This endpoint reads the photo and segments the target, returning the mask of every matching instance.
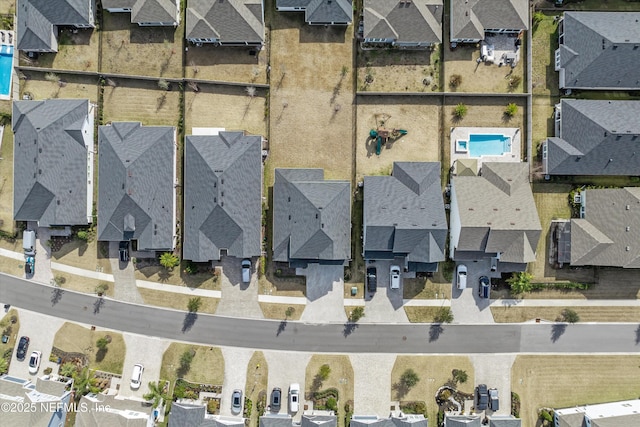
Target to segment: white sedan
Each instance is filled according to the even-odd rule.
[[[29,361],[29,373],[32,374],[36,374],[38,371],[40,365],[41,359],[41,355],[42,355],[40,351],[33,351],[31,354]]]

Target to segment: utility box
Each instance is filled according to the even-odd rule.
[[[34,256],[36,252],[35,250],[36,242],[36,234],[34,230],[24,230],[23,233],[23,247],[25,255]]]

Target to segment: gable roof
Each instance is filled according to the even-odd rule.
[[[560,105],[561,116],[560,123],[560,133],[557,137],[547,139],[547,174],[562,175],[638,175],[640,170],[640,123],[637,119],[640,115],[640,101],[618,101],[562,99]]]
[[[189,0],[186,12],[186,39],[207,38],[219,39],[222,43],[244,42],[255,43],[263,43],[265,33],[263,4],[261,0],[227,0],[223,1],[197,0]]]
[[[403,0],[364,0],[364,38],[378,38],[391,39],[400,43],[442,43],[442,30],[443,0],[428,0],[421,2],[414,2],[408,3]]]
[[[515,418],[512,416],[497,416],[493,415],[489,420],[489,427],[521,427],[523,421],[519,418]]]
[[[17,7],[17,49],[28,51],[45,51],[56,52],[58,44],[56,38],[58,25],[69,25],[94,26],[94,12],[92,8],[92,0],[19,0]]]
[[[199,262],[220,259],[220,249],[228,249],[228,256],[241,257],[252,257],[261,255],[262,175],[261,152],[262,137],[257,135],[246,135],[242,132],[221,132],[217,135],[203,136],[187,136],[185,146],[184,191],[184,229],[183,258]]]
[[[324,180],[324,173],[322,169],[276,169],[273,191],[274,206],[273,221],[273,242],[274,260],[285,262],[293,259],[327,261],[349,260],[351,249],[350,185],[349,181],[334,181]]]
[[[560,68],[564,68],[564,84],[560,88],[591,88],[636,89],[640,87],[640,77],[637,72],[640,67],[640,51],[638,47],[640,43],[640,12],[565,12],[563,22],[563,39],[560,49]]]
[[[406,256],[408,261],[428,263],[443,261],[447,232],[447,226],[440,177],[440,162],[394,162],[392,176],[364,176],[364,198],[363,213],[365,230],[364,235],[364,243],[365,259],[368,252],[390,252],[397,256]]]
[[[138,122],[115,122],[111,125],[99,126],[98,241],[110,241],[137,240],[139,250],[167,250],[173,248],[175,204],[175,128],[166,126],[143,126]]]
[[[484,39],[484,33],[485,29],[512,29],[517,30],[524,29],[528,29],[528,22],[529,0],[451,0],[451,39]]]
[[[244,419],[239,417],[227,417],[215,416],[207,414],[206,407],[201,405],[173,402],[171,409],[168,426],[173,427],[244,427]]]
[[[131,23],[161,23],[176,22],[179,20],[177,0],[137,0],[132,4],[131,17]]]
[[[581,193],[584,198],[584,214],[583,218],[571,220],[571,265],[608,266],[631,268],[640,268],[640,187],[627,187],[615,189],[593,189],[585,190]]]
[[[298,7],[305,11],[305,21],[308,23],[316,23],[321,24],[334,22],[339,23],[351,23],[353,14],[352,2],[349,0],[276,0],[276,8],[289,8]]]
[[[51,99],[43,101],[13,101],[12,127],[14,134],[14,221],[38,221],[40,226],[61,225],[85,225],[91,221],[87,216],[88,180],[87,164],[89,151],[93,151],[93,108],[87,99]]]
[[[555,412],[560,427],[581,427],[585,424],[585,420],[589,420],[592,427],[634,427],[640,424],[640,400],[631,400],[589,405],[572,407],[570,408],[556,409]]]
[[[500,262],[525,263],[534,261],[536,248],[541,232],[541,227],[528,178],[528,163],[494,162],[484,162],[480,176],[456,176],[452,178],[452,194],[459,213],[461,228],[458,243],[456,249],[464,251],[479,251],[487,253],[501,253]]]
[[[481,427],[481,419],[479,415],[445,415],[444,426],[447,427]]]
[[[69,404],[71,391],[65,390],[65,383],[57,381],[38,378],[33,383],[32,380],[12,377],[5,374],[0,376],[0,404],[24,402],[24,405],[29,405],[31,411],[3,411],[2,416],[3,425],[12,426],[23,426],[46,427],[50,425],[57,425],[64,424],[66,413],[66,408]],[[49,410],[50,405],[63,405],[60,410],[54,412]]]
[[[90,393],[81,398],[80,402],[87,410],[77,412],[75,427],[88,427],[100,425],[131,427],[146,427],[152,419],[153,408],[152,408],[140,401],[120,398],[116,399],[114,395],[109,395]],[[109,407],[108,411],[99,409]]]
[[[376,418],[369,416],[360,416],[356,415],[351,418],[350,427],[428,427],[428,420],[423,415],[409,414],[400,417]]]

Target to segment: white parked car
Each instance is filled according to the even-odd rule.
[[[399,266],[394,265],[390,267],[390,281],[391,289],[399,289],[400,285],[400,279],[401,271]]]
[[[461,264],[457,266],[457,288],[460,289],[466,289],[467,279],[467,268],[465,265]]]
[[[33,351],[31,354],[29,361],[29,373],[32,374],[36,374],[38,371],[40,365],[41,359],[41,352],[39,351]]]
[[[289,390],[289,412],[296,414],[299,410],[300,385],[297,383],[291,383]]]
[[[135,364],[132,373],[130,387],[135,390],[139,389],[141,385],[141,378],[144,370],[144,366],[141,364]]]

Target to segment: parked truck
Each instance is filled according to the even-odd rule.
[[[35,251],[36,243],[36,234],[34,230],[24,230],[23,233],[23,247],[25,256],[35,256],[36,250]]]

